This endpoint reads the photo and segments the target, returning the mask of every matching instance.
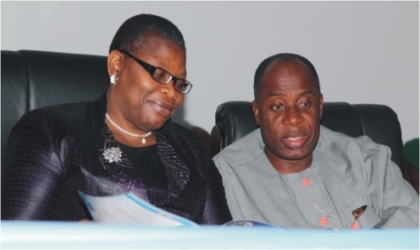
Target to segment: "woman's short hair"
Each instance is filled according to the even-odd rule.
[[[255,73],[254,80],[254,99],[258,101],[258,96],[260,87],[260,83],[261,79],[263,76],[267,67],[274,61],[298,61],[302,63],[309,68],[310,71],[315,80],[315,83],[318,90],[320,93],[320,83],[319,78],[314,66],[313,65],[309,60],[304,57],[297,54],[289,53],[281,53],[274,55],[267,58],[261,62],[257,69]]]
[[[142,49],[146,44],[148,36],[152,35],[172,42],[180,46],[184,50],[186,49],[183,36],[179,29],[170,21],[162,17],[150,14],[139,14],[128,19],[119,27],[111,43],[109,51],[110,52],[114,50],[119,50],[123,49],[132,52]]]

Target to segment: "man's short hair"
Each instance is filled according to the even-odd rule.
[[[113,39],[110,46],[109,52],[123,49],[131,52],[135,52],[147,45],[146,40],[150,34],[158,37],[174,43],[180,46],[184,51],[186,50],[183,36],[179,29],[170,21],[162,17],[150,14],[139,14],[128,19],[120,26]]]
[[[272,62],[277,61],[298,61],[302,63],[308,67],[313,77],[314,77],[316,86],[319,92],[320,92],[320,82],[316,71],[314,66],[313,65],[309,60],[304,57],[297,54],[289,53],[280,53],[275,55],[274,55],[267,58],[260,63],[256,71],[254,78],[254,99],[258,101],[258,96],[260,88],[260,82],[266,70],[266,69]]]

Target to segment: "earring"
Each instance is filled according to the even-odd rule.
[[[116,85],[117,83],[115,80],[116,74],[114,74],[110,76],[110,83]]]

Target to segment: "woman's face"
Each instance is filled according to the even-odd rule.
[[[121,53],[121,66],[116,78],[117,84],[111,86],[108,101],[108,112],[113,111],[111,116],[118,120],[120,126],[130,131],[139,130],[145,133],[151,131],[161,128],[164,124],[175,112],[178,107],[183,103],[184,95],[175,90],[173,80],[166,85],[160,83],[153,79],[151,75],[140,65],[133,59]],[[131,53],[133,56],[149,64],[163,69],[170,73],[175,77],[186,79],[186,55],[184,50],[178,45],[163,39],[152,36],[148,38],[148,43],[142,49]]]

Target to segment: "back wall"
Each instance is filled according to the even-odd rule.
[[[128,18],[139,13],[150,13],[162,16],[174,22],[184,35],[187,47],[187,61],[188,79],[195,85],[173,120],[182,124],[198,126],[210,132],[215,122],[215,110],[220,103],[232,100],[253,100],[253,77],[258,64],[267,57],[282,52],[298,53],[306,57],[316,66],[320,79],[325,102],[342,101],[352,103],[371,103],[388,105],[397,113],[401,124],[404,142],[419,135],[419,2],[410,2],[1,2],[1,50],[39,50],[100,55],[107,55],[110,42],[119,26]]]

